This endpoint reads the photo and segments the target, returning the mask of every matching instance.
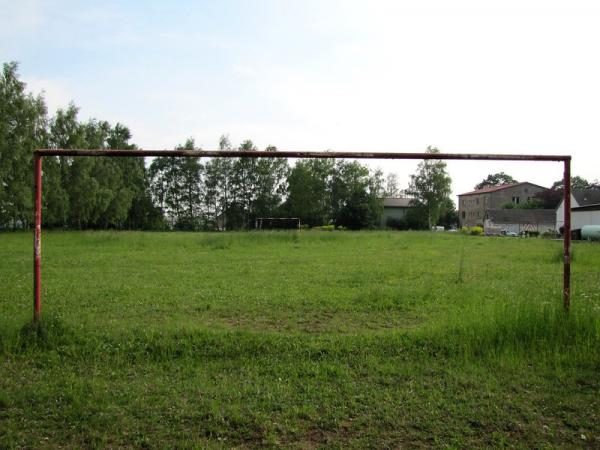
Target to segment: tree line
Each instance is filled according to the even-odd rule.
[[[376,227],[382,212],[382,198],[387,194],[383,174],[355,161],[327,159],[298,160],[292,165],[284,158],[190,158],[156,157],[146,166],[143,158],[84,158],[66,157],[45,157],[43,161],[43,223],[44,227],[87,229],[91,228],[204,230],[253,228],[258,217],[296,217],[309,226],[332,224],[353,229]],[[17,63],[5,63],[0,80],[0,229],[29,228],[32,215],[32,159],[35,148],[64,148],[134,150],[139,149],[131,140],[131,133],[125,125],[94,119],[83,121],[78,120],[78,108],[72,104],[49,117],[43,96],[26,92],[26,84],[19,79]],[[220,150],[276,152],[276,148],[271,146],[261,151],[249,140],[235,148],[224,135],[220,141]],[[198,149],[193,139],[189,139],[175,149]]]

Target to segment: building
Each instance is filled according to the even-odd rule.
[[[398,222],[404,219],[407,211],[410,207],[411,198],[385,198],[383,201],[383,213],[381,217],[380,224],[381,227],[394,227],[391,222]]]
[[[573,208],[572,209],[572,229],[578,230],[582,229],[586,225],[600,225],[600,203],[595,204]]]
[[[536,232],[541,234],[545,232],[554,232],[555,228],[555,210],[551,209],[523,209],[513,208],[511,209],[491,209],[486,211],[484,219],[484,234],[489,235],[497,235],[509,233],[514,233],[519,234],[529,232]]]
[[[574,191],[571,195],[571,230],[581,229],[584,225],[600,225],[600,214],[599,210],[600,200],[600,190],[588,190],[584,191]],[[564,198],[559,204],[556,210],[556,231],[562,234],[561,230],[564,225]]]
[[[470,226],[483,225],[486,211],[491,209],[496,210],[502,209],[507,203],[512,203],[516,205],[526,202],[534,197],[538,193],[547,190],[547,188],[528,182],[521,182],[519,183],[507,184],[499,186],[492,186],[458,195],[458,205],[460,226]]]

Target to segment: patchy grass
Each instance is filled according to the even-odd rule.
[[[0,234],[0,447],[140,447],[144,448],[317,447],[597,447],[600,443],[600,245],[576,242],[577,259],[573,262],[573,309],[566,317],[561,306],[561,266],[555,259],[562,243],[539,239],[488,238],[437,233],[397,232],[300,232],[202,234],[178,233],[46,232],[43,243],[43,324],[31,326],[31,238],[30,234]]]

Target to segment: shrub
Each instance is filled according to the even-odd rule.
[[[389,228],[399,230],[404,230],[408,229],[408,225],[406,221],[402,218],[398,218],[388,217],[386,221],[386,227]]]
[[[335,229],[335,225],[331,224],[332,225],[324,225],[315,227],[312,229],[327,231],[334,231]]]
[[[483,228],[480,226],[473,226],[475,227],[471,227],[469,233],[472,235],[483,235]]]

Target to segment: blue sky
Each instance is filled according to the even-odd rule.
[[[234,144],[250,138],[261,148],[271,144],[287,150],[422,151],[430,144],[448,152],[521,153],[566,153],[574,155],[573,172],[592,180],[600,177],[600,82],[598,7],[594,1],[453,1],[430,0],[416,1],[279,1],[131,2],[40,1],[0,1],[0,61],[19,61],[21,76],[35,93],[44,90],[50,112],[73,101],[81,108],[81,118],[96,117],[129,125],[135,143],[146,148],[170,148],[192,136],[204,149],[215,149],[220,135],[228,134]],[[469,190],[490,172],[505,170],[520,180],[549,185],[562,175],[558,164],[448,163],[455,193]],[[404,186],[417,162],[387,163],[374,164],[398,173]]]

